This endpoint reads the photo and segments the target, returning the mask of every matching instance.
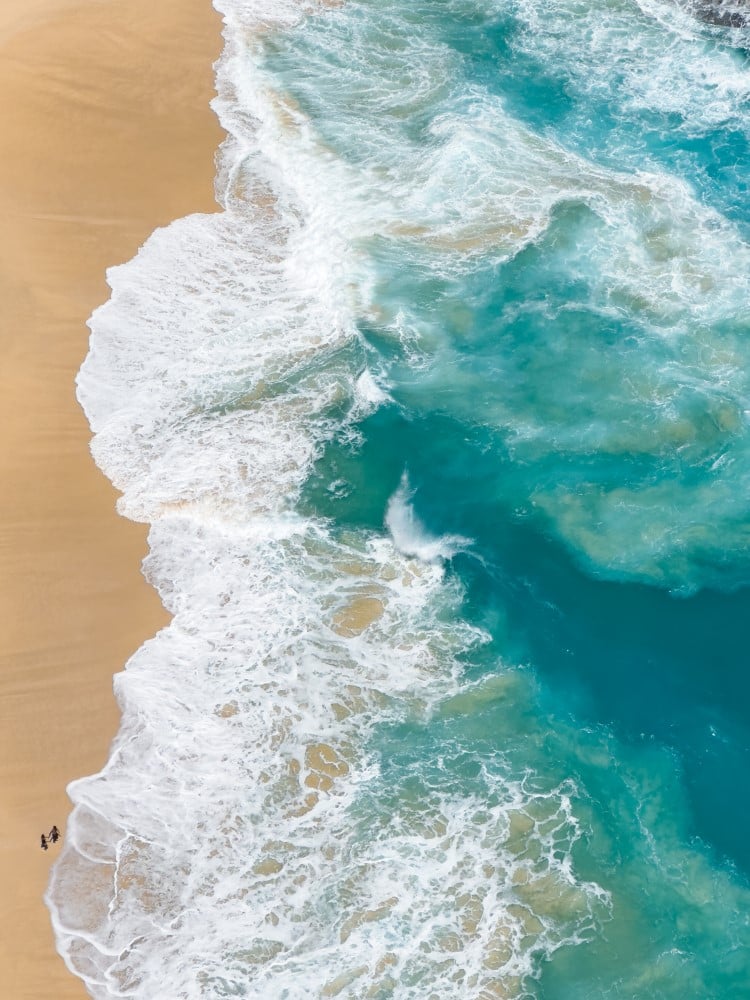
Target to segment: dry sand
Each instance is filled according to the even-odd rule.
[[[213,155],[222,135],[207,104],[214,90],[211,64],[220,50],[220,20],[206,0],[3,0],[0,12],[0,304],[2,367],[0,390],[0,996],[5,1000],[81,1000],[87,993],[58,957],[42,896],[57,849],[41,852],[38,835],[55,823],[64,829],[69,805],[64,789],[69,780],[100,769],[118,722],[110,679],[135,649],[165,621],[165,612],[138,572],[145,549],[145,529],[116,517],[114,491],[89,458],[89,430],[74,398],[74,376],[87,349],[86,317],[107,296],[104,268],[129,258],[154,228],[191,211],[213,211]]]

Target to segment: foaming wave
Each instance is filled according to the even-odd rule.
[[[351,988],[405,999],[428,983],[436,996],[516,997],[538,969],[538,958],[591,936],[607,895],[573,876],[570,853],[579,835],[568,785],[542,792],[496,767],[483,766],[480,791],[467,795],[449,773],[401,788],[381,779],[378,759],[363,743],[368,732],[388,720],[424,715],[458,687],[446,665],[480,636],[458,623],[439,624],[455,597],[438,568],[404,558],[382,537],[334,542],[318,525],[298,523],[268,539],[255,524],[239,530],[170,516],[153,527],[149,574],[176,613],[173,623],[135,656],[115,682],[124,720],[110,760],[101,774],[72,784],[75,815],[50,890],[58,939],[71,966],[95,997],[334,996]]]
[[[243,973],[243,995],[310,995],[320,978],[310,965],[326,966],[346,958],[330,958],[330,922],[319,896],[320,886],[340,877],[348,853],[347,812],[375,765],[363,751],[363,738],[376,721],[420,710],[456,682],[444,668],[459,649],[480,637],[460,625],[449,631],[435,629],[430,608],[450,599],[438,571],[401,558],[381,539],[335,544],[320,527],[306,523],[229,525],[174,514],[160,519],[152,529],[147,571],[175,617],[171,625],[143,647],[115,682],[124,720],[109,762],[100,775],[73,784],[69,792],[76,806],[68,838],[50,888],[58,937],[71,965],[95,996],[183,997],[223,995],[216,983]],[[358,906],[355,896],[340,901],[343,919]],[[97,893],[80,895],[83,886],[96,886]]]
[[[406,998],[428,981],[435,996],[518,996],[554,949],[590,935],[600,890],[574,877],[570,852],[579,834],[567,785],[542,796],[512,774],[487,774],[488,801],[436,788],[402,789],[400,803],[363,828],[358,819],[367,805],[377,813],[378,756],[369,743],[383,723],[428,717],[440,700],[461,689],[460,656],[487,637],[459,618],[460,589],[446,576],[441,562],[465,539],[429,539],[410,510],[406,486],[388,514],[395,543],[382,535],[341,531],[296,513],[298,493],[323,445],[388,399],[369,369],[354,319],[368,298],[368,275],[340,222],[353,202],[351,192],[328,214],[320,178],[348,176],[336,156],[317,141],[306,118],[260,68],[258,31],[295,23],[300,11],[225,3],[228,45],[219,70],[217,110],[232,135],[223,148],[217,185],[226,211],[216,216],[191,216],[155,233],[131,263],[108,272],[113,296],[91,319],[91,350],[78,379],[79,396],[95,432],[94,457],[122,492],[121,512],[152,523],[146,573],[175,619],[137,652],[114,682],[123,722],[103,772],[70,785],[74,808],[63,852],[53,871],[47,898],[64,959],[96,998],[310,997],[358,991]],[[436,887],[435,870],[450,876],[449,896]],[[375,217],[363,213],[358,233]]]
[[[458,535],[450,535],[434,536],[429,533],[418,517],[411,502],[414,494],[409,483],[408,474],[404,472],[399,487],[390,499],[387,506],[385,522],[397,549],[406,555],[414,556],[423,561],[429,563],[451,558],[459,552],[472,544],[471,539]]]
[[[422,405],[432,406],[437,395],[460,418],[476,421],[475,397],[482,395],[482,421],[496,428],[518,474],[506,480],[512,506],[533,508],[590,571],[689,592],[704,586],[732,588],[748,582],[745,498],[749,473],[747,356],[744,333],[748,318],[750,251],[741,229],[620,127],[653,112],[666,128],[679,108],[681,136],[703,136],[722,125],[747,130],[748,75],[737,53],[711,43],[694,17],[675,9],[671,35],[633,4],[561,3],[520,3],[508,45],[559,71],[577,101],[571,118],[583,127],[605,98],[612,104],[611,140],[601,140],[606,156],[583,156],[548,130],[536,132],[510,110],[510,101],[470,79],[435,17],[417,34],[395,4],[386,5],[383,30],[373,4],[353,3],[332,23],[280,44],[267,63],[285,70],[294,56],[305,59],[305,78],[294,82],[297,150],[327,218],[350,233],[358,252],[378,255],[379,280],[357,276],[361,309],[405,349],[411,402],[417,368],[424,373]],[[502,305],[509,265],[523,256],[543,258],[534,287],[514,289],[518,302]],[[485,325],[496,333],[493,355],[471,315],[487,309],[486,289],[471,299],[466,287],[478,273],[497,294],[497,309]],[[582,55],[570,43],[570,23],[582,24],[591,44]],[[475,369],[463,345],[468,331],[485,351]],[[330,48],[347,68],[347,88],[330,69]],[[381,78],[389,106],[372,97]],[[452,3],[457,18],[472,5]],[[372,51],[377,72],[363,70]],[[315,131],[301,107],[314,110]],[[608,167],[614,157],[631,169]],[[407,105],[421,124],[400,112]]]
[[[748,80],[741,55],[728,45],[707,44],[710,40],[738,44],[747,39],[746,30],[727,36],[726,32],[700,23],[687,3],[676,0],[640,0],[636,3],[591,3],[578,0],[554,0],[550,3],[533,0],[520,0],[515,7],[526,27],[514,43],[535,58],[554,61],[574,89],[605,101],[613,101],[620,115],[647,112],[671,113],[678,121],[672,125],[685,133],[696,135],[729,122],[747,130]],[[569,44],[571,29],[580,42],[574,53]]]

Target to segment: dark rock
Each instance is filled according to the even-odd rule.
[[[750,6],[747,0],[697,0],[689,5],[696,17],[707,23],[723,27],[738,28],[750,25]]]

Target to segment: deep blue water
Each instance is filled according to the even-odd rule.
[[[458,227],[464,198],[467,221],[485,232],[464,172],[486,185],[488,213],[497,212],[496,188],[510,201],[524,178],[503,150],[523,132],[526,173],[550,211],[540,232],[511,249],[487,242],[455,253],[409,239],[378,236],[361,242],[375,270],[380,321],[361,323],[363,345],[392,401],[360,424],[361,441],[330,444],[306,487],[305,507],[343,527],[378,531],[405,471],[415,513],[430,535],[462,535],[473,541],[448,567],[464,588],[463,616],[492,635],[466,662],[467,677],[480,678],[511,670],[516,687],[465,715],[380,734],[385,784],[400,788],[412,780],[472,783],[472,774],[443,763],[459,747],[516,769],[530,768],[550,787],[570,776],[576,781],[589,833],[574,849],[581,872],[614,893],[613,920],[585,946],[558,952],[541,977],[539,996],[746,996],[746,920],[733,910],[750,877],[750,684],[745,636],[750,599],[748,554],[747,311],[748,155],[748,61],[736,38],[696,25],[673,31],[636,5],[422,3],[402,12],[390,3],[380,30],[375,7],[362,2],[281,47],[271,61],[327,141],[358,170],[378,162],[406,206],[426,148],[445,152],[445,118],[465,137],[464,155],[440,176],[438,217]],[[411,68],[429,45],[453,71],[424,100],[404,69],[404,91],[418,107],[388,119],[388,103],[370,79],[354,101],[344,74],[326,77],[317,69],[327,50],[359,67],[373,50]],[[584,163],[577,194],[539,150],[550,146]],[[656,183],[668,192],[655,210],[646,195],[620,215],[621,185]],[[293,80],[289,67],[305,53],[310,78]],[[695,295],[683,296],[675,281],[688,270]],[[714,885],[711,912],[699,910],[707,883]],[[378,151],[374,131],[393,140]],[[486,148],[472,147],[480,128]]]

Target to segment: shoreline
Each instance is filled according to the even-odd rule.
[[[122,520],[115,512],[116,493],[89,454],[90,429],[75,399],[74,377],[87,351],[86,319],[108,296],[104,269],[131,258],[153,229],[192,212],[218,211],[213,197],[214,155],[223,134],[208,103],[214,93],[212,64],[221,51],[221,21],[208,0],[126,0],[116,5],[90,0],[9,0],[0,16],[0,92],[4,147],[0,156],[0,278],[3,348],[0,472],[4,486],[0,499],[0,611],[4,625],[0,639],[0,782],[3,822],[0,831],[0,979],[12,1000],[81,1000],[87,993],[56,952],[49,917],[42,898],[59,845],[43,853],[38,836],[56,823],[64,833],[70,805],[64,790],[69,781],[101,769],[119,721],[111,679],[135,650],[168,620],[166,612],[138,569],[146,550],[146,527]]]

